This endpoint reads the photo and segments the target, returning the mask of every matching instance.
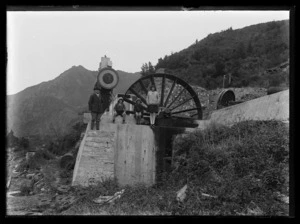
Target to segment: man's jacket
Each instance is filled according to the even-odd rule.
[[[88,106],[89,104],[89,110],[92,112],[98,113],[102,113],[103,111],[103,100],[100,94],[99,93],[99,98],[95,93],[91,95],[89,99]]]

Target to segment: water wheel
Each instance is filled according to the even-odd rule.
[[[134,105],[137,98],[141,99],[143,108],[146,112],[145,114],[147,115],[147,108],[148,106],[146,100],[147,95],[150,85],[154,85],[156,88],[160,96],[160,100],[158,118],[163,119],[169,118],[184,119],[202,119],[202,109],[200,101],[197,94],[190,85],[183,80],[173,75],[165,73],[154,73],[141,78],[131,85],[125,93],[125,96],[131,94],[133,100],[123,97],[124,101]]]

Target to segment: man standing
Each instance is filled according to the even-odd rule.
[[[91,131],[92,129],[93,131],[95,122],[96,122],[96,130],[99,130],[99,126],[100,118],[103,113],[103,100],[100,94],[100,90],[96,85],[94,88],[94,93],[90,96],[88,104],[89,105],[89,109],[91,113],[92,117],[91,126]]]

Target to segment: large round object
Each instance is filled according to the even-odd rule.
[[[218,97],[216,107],[216,109],[219,109],[230,106],[230,102],[234,102],[235,100],[235,95],[233,91],[229,89],[226,89],[222,91],[221,92]]]
[[[117,71],[111,68],[104,68],[100,70],[97,77],[97,80],[101,87],[105,88],[106,89],[113,89],[117,85],[119,81],[119,77]]]
[[[202,109],[200,101],[197,94],[190,85],[183,80],[173,75],[165,73],[155,73],[143,77],[138,80],[130,86],[125,95],[129,94],[133,94],[137,100],[137,98],[141,99],[144,110],[147,111],[148,107],[146,99],[147,98],[147,94],[151,85],[155,86],[158,92],[160,97],[159,110],[159,114],[161,114],[165,117],[189,118],[198,119],[202,119]],[[135,105],[135,99],[134,102],[124,97],[124,101],[125,101],[131,104]]]

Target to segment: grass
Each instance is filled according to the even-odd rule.
[[[113,204],[99,205],[91,201],[99,196],[111,195],[122,189],[115,181],[110,180],[100,183],[96,186],[85,189],[89,193],[63,214],[76,215],[80,214],[103,215],[240,215],[277,216],[288,215],[288,205],[280,201],[276,196],[276,192],[288,195],[289,178],[288,180],[289,133],[284,123],[273,121],[244,121],[230,127],[214,125],[204,131],[198,131],[180,136],[175,139],[173,148],[174,156],[173,168],[171,172],[162,174],[162,181],[151,187],[140,186],[126,186],[124,194]],[[175,193],[186,184],[188,185],[187,196],[183,202],[177,202]],[[205,194],[215,196],[209,198]]]

